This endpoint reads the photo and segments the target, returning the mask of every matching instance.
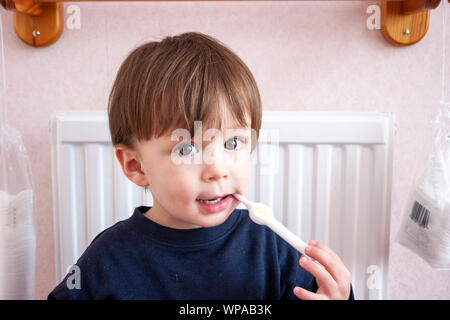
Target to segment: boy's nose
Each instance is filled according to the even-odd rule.
[[[217,180],[223,179],[227,179],[229,175],[228,170],[222,165],[218,163],[213,163],[215,164],[205,165],[202,174],[202,180],[206,182],[219,181]]]
[[[206,182],[216,181],[222,179],[228,178],[229,174],[229,167],[227,164],[226,157],[221,140],[219,140],[209,144],[204,150],[203,157],[203,165],[202,180]]]

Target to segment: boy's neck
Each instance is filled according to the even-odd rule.
[[[172,215],[162,208],[156,200],[154,200],[154,204],[151,209],[144,213],[144,216],[154,222],[165,227],[177,229],[193,229],[200,228],[200,226],[195,225],[187,223],[178,219],[174,219]]]

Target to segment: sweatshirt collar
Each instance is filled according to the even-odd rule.
[[[149,219],[143,214],[152,208],[148,206],[141,206],[136,208],[133,214],[130,218],[130,222],[133,224],[132,228],[140,233],[166,245],[181,246],[197,246],[206,244],[223,237],[229,234],[237,224],[241,217],[242,209],[235,208],[227,219],[222,224],[212,227],[203,227],[192,229],[176,229],[164,226],[161,225]]]

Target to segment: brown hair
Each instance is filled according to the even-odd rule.
[[[256,135],[256,140],[252,135],[252,151],[256,145],[262,120],[261,100],[255,79],[249,69],[239,57],[224,45],[210,36],[195,31],[165,38],[158,42],[148,42],[134,49],[120,66],[109,97],[108,108],[109,125],[113,146],[121,144],[134,149],[134,139],[144,141],[159,137],[176,128],[187,128],[193,137],[194,121],[200,120],[221,127],[220,101],[225,102],[233,118],[243,127],[247,126],[245,117],[250,116],[251,127]]]

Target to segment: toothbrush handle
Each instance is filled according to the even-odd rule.
[[[307,245],[307,244],[298,237],[293,233],[277,220],[276,219],[272,217],[269,222],[268,225],[271,229],[287,242],[296,249],[303,254],[305,254],[304,251]]]

